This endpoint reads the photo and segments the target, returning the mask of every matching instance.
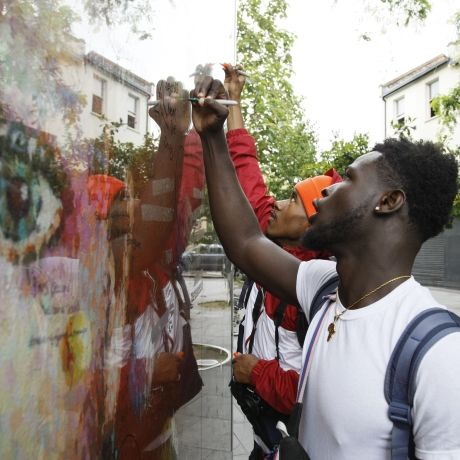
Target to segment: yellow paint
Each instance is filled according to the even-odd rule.
[[[67,385],[71,387],[75,385],[82,377],[87,369],[91,352],[89,340],[90,333],[89,328],[89,323],[84,312],[79,312],[70,316],[66,326],[65,335],[62,339],[60,344],[61,360]]]

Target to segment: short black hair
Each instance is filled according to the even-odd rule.
[[[383,143],[376,144],[372,150],[382,153],[382,157],[378,161],[379,172],[383,181],[396,188],[401,188],[406,194],[409,218],[422,238],[422,242],[440,233],[448,222],[451,215],[453,202],[458,190],[458,166],[454,156],[445,152],[443,146],[429,141],[419,141],[413,142],[406,139],[387,138]]]

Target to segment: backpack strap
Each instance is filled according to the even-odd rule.
[[[411,412],[415,390],[415,380],[419,364],[426,353],[438,340],[453,332],[460,332],[460,317],[447,310],[435,307],[424,311],[417,315],[408,325],[399,339],[391,355],[385,376],[384,389],[385,397],[389,405],[389,417],[393,423],[391,443],[391,460],[405,460],[409,458],[415,458],[415,448],[412,430],[412,416]]]
[[[254,283],[255,282],[245,275],[245,280],[239,296],[237,304],[235,307],[238,310],[245,309],[248,303],[250,294]],[[243,354],[244,330],[244,317],[238,327],[237,347],[236,351]]]
[[[310,318],[309,322],[311,322],[314,316],[320,309],[323,305],[325,301],[324,297],[334,292],[338,285],[339,279],[338,275],[335,275],[330,278],[319,288],[312,301],[310,305],[310,313],[309,318]]]
[[[257,330],[257,322],[259,318],[261,313],[261,309],[265,295],[265,291],[263,288],[259,287],[253,310],[252,312],[253,326],[251,334],[249,337],[249,342],[248,349],[249,353],[252,353],[256,330]]]
[[[324,283],[318,290],[310,306],[310,318],[313,318],[314,314],[321,308],[325,301],[324,297],[336,290],[339,280],[338,275],[335,275]],[[282,323],[287,305],[285,302],[281,302],[277,308],[274,317],[275,330],[276,358],[278,360],[280,359],[279,352],[279,333],[278,328]],[[308,326],[308,323],[305,316],[305,313],[299,308],[297,313],[297,321],[296,328],[297,338],[300,346],[303,347]]]
[[[287,306],[287,302],[280,302],[275,312],[274,318],[275,332],[276,357],[276,358],[279,362],[280,357],[279,352],[279,328],[284,318],[284,314]]]
[[[335,275],[328,279],[317,291],[312,301],[310,308],[310,322],[313,317],[322,306],[326,300],[325,297],[336,289],[339,281],[338,275]],[[299,307],[298,311],[296,329],[297,338],[300,346],[303,347],[308,326],[308,322],[304,312]],[[281,302],[276,310],[274,319],[275,329],[275,337],[276,351],[277,355],[276,359],[279,360],[279,334],[278,329],[282,322],[287,305],[283,302]]]
[[[308,329],[308,321],[304,312],[302,309],[298,309],[297,321],[296,328],[296,333],[299,344],[302,349],[304,344],[305,341],[306,333]]]
[[[242,309],[246,307],[247,305],[254,281],[249,278],[246,278],[241,291],[238,301],[237,305],[237,309]]]
[[[298,440],[300,422],[303,406],[303,398],[306,386],[308,375],[311,367],[313,355],[315,349],[319,338],[319,333],[322,328],[326,315],[326,314],[330,307],[332,302],[330,298],[327,298],[324,303],[328,302],[320,317],[307,348],[304,362],[299,376],[299,380],[296,398],[296,403],[290,415],[286,432]]]

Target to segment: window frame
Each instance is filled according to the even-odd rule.
[[[403,94],[401,97],[395,98],[393,102],[394,118],[398,123],[404,123],[405,119],[405,97]],[[402,110],[400,109],[400,105],[402,105]]]
[[[137,130],[138,130],[139,120],[139,106],[140,98],[130,93],[128,94],[128,98],[129,104],[128,102],[127,119],[127,126],[132,129]],[[130,118],[131,116],[134,120],[134,126],[130,126]],[[131,102],[134,102],[134,106],[133,108]],[[134,112],[130,109],[134,108]]]
[[[437,77],[426,83],[426,90],[427,112],[427,119],[430,120],[437,117],[437,116],[434,111],[431,104],[433,99],[438,96],[439,96],[440,93],[439,88],[439,78]],[[432,89],[434,84],[436,84],[436,93],[433,97],[432,93]]]
[[[106,112],[107,88],[107,80],[96,74],[94,74],[93,77],[92,101],[92,105],[91,109],[92,113],[98,116],[104,116]],[[95,94],[95,84],[96,80],[100,86],[100,94]],[[100,107],[100,112],[96,110],[98,103]],[[96,105],[95,103],[96,100]]]

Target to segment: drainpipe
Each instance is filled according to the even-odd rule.
[[[146,99],[146,109],[147,107],[146,114],[146,119],[145,134],[149,133],[148,132],[148,126],[149,116],[148,112],[149,108],[147,103],[150,98],[150,96],[147,96]]]
[[[386,113],[387,102],[385,96],[383,96],[384,108],[384,139],[388,138],[387,137],[387,111]]]

